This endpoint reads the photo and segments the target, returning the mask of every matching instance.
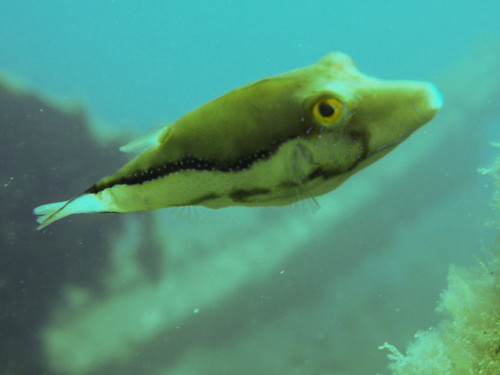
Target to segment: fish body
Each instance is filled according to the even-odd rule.
[[[382,157],[435,116],[442,104],[441,95],[432,84],[423,82],[379,80],[361,73],[351,58],[339,52],[332,52],[313,65],[269,78],[235,89],[187,114],[147,139],[124,146],[124,150],[146,149],[115,173],[103,178],[76,198],[35,208],[40,229],[61,218],[75,213],[98,212],[128,212],[150,210],[166,207],[199,205],[211,208],[221,208],[231,206],[281,206],[325,194],[336,188],[352,175]]]

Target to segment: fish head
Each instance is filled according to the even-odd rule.
[[[306,132],[312,151],[317,157],[317,161],[323,164],[323,174],[329,168],[331,176],[349,172],[354,173],[361,168],[372,163],[393,149],[436,115],[442,105],[442,96],[434,85],[426,82],[381,80],[361,73],[352,59],[343,53],[333,52],[324,57],[316,64],[304,69],[303,74],[309,78],[309,83],[302,86],[302,90],[298,90],[297,101],[302,100],[304,122],[308,128]]]

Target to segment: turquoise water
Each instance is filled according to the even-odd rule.
[[[359,1],[340,2],[314,1],[273,1],[264,3],[249,1],[180,2],[168,1],[155,1],[144,3],[133,1],[98,1],[74,2],[62,1],[20,1],[4,3],[0,17],[0,67],[21,77],[37,88],[68,100],[76,97],[84,101],[95,116],[112,125],[130,124],[139,128],[148,128],[159,121],[171,120],[238,85],[314,62],[329,51],[339,50],[352,55],[364,72],[380,77],[431,80],[469,52],[472,45],[497,34],[499,6],[496,1],[425,1],[413,2],[389,1],[381,2]]]
[[[434,312],[450,264],[471,266],[497,238],[491,201],[494,190],[491,176],[479,176],[476,168],[489,166],[500,151],[488,144],[499,139],[500,2],[496,1],[349,1],[197,1],[0,1],[0,78],[19,79],[24,89],[61,104],[81,103],[91,125],[113,130],[116,137],[132,128],[139,132],[170,121],[233,88],[258,79],[314,63],[331,50],[343,51],[353,57],[363,73],[386,79],[408,79],[434,82],[443,93],[445,105],[436,118],[387,156],[349,180],[341,188],[318,199],[320,211],[302,213],[295,209],[237,209],[179,212],[168,210],[126,215],[74,215],[37,232],[32,207],[72,197],[124,162],[116,146],[72,138],[73,123],[59,123],[43,116],[51,111],[36,107],[33,113],[22,106],[0,116],[0,124],[15,124],[0,138],[0,203],[5,213],[0,230],[0,374],[139,374],[150,375],[239,374],[388,374],[386,353],[377,349],[386,341],[403,350],[416,332],[437,325],[441,317]]]

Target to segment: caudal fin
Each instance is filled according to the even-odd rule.
[[[68,201],[59,202],[47,204],[36,207],[33,211],[35,215],[38,215],[37,221],[40,225],[36,228],[39,230],[44,228],[55,221],[70,215],[79,213],[106,212],[108,210],[95,194],[85,194]]]
[[[70,201],[65,201],[63,202],[59,202],[48,204],[43,205],[35,208],[33,211],[35,215],[41,215],[37,218],[37,222],[40,224],[36,229],[39,230],[45,227],[54,221],[60,218],[65,217],[56,214],[62,210],[62,208]]]

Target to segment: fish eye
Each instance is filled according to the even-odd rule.
[[[342,114],[342,105],[338,99],[332,98],[322,98],[315,103],[313,107],[313,113],[315,120],[322,124],[327,125],[332,124],[336,122],[341,118]]]

